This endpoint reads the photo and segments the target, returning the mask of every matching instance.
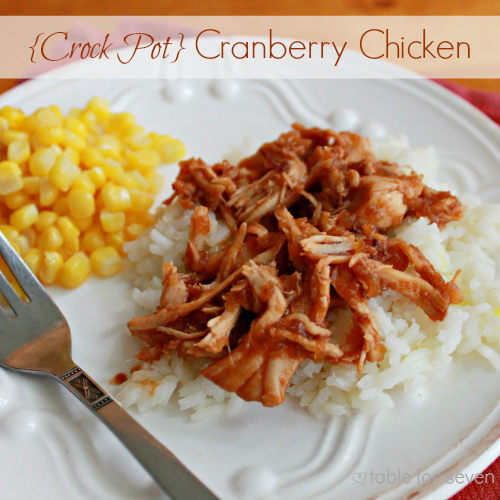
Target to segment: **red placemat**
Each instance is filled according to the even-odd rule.
[[[500,94],[495,92],[487,91],[483,91],[470,89],[458,84],[444,80],[434,80],[435,82],[440,84],[466,100],[476,107],[499,125],[500,125]]]
[[[500,479],[498,483],[491,479],[487,482],[482,480],[483,484],[477,483],[475,481],[471,481],[466,487],[453,496],[451,500],[495,500],[500,499]],[[500,457],[484,471],[483,476],[487,474],[492,474],[494,478],[500,478]]]

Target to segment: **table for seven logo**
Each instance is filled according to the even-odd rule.
[[[452,473],[441,474],[437,473],[433,474],[425,472],[423,474],[421,469],[417,470],[417,475],[413,476],[409,473],[403,473],[399,468],[396,473],[387,469],[385,472],[378,472],[372,471],[368,472],[357,472],[353,474],[352,479],[359,484],[364,485],[369,483],[374,484],[408,484],[416,479],[416,482],[420,484],[429,484],[437,481],[442,476],[446,479],[446,483],[451,484],[455,483],[460,484],[468,484],[472,482],[479,484],[493,484],[495,479],[492,473],[482,474],[466,473],[450,474]]]

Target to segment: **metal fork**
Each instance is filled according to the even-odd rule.
[[[174,500],[217,500],[216,496],[209,490],[168,450],[139,424],[71,359],[71,333],[66,319],[28,267],[0,231],[0,253],[30,301],[23,302],[0,271],[0,291],[14,313],[10,315],[0,306],[0,366],[26,372],[51,376],[60,382],[73,394],[115,434],[156,481],[163,490]]]

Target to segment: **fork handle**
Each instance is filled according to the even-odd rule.
[[[161,488],[174,500],[219,500],[216,496],[206,487],[168,450],[134,419],[110,396],[79,367],[76,366],[59,377],[60,381],[106,424],[109,429],[115,434],[156,481]]]

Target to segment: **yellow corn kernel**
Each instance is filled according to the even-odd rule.
[[[155,219],[153,215],[147,211],[139,211],[135,212],[126,212],[126,226],[133,224],[140,224],[145,227],[149,227],[153,224]]]
[[[87,103],[86,110],[90,111],[94,114],[96,118],[99,123],[104,124],[107,120],[110,114],[110,105],[108,101],[101,97],[97,96],[94,97]]]
[[[125,220],[126,220],[124,212],[116,212],[112,213],[105,210],[100,212],[100,217],[101,225],[104,231],[108,233],[112,233],[123,230],[125,226]]]
[[[96,191],[96,187],[91,178],[89,174],[89,171],[85,171],[80,173],[75,179],[71,186],[71,189],[82,189],[94,195]]]
[[[46,176],[54,165],[57,159],[57,155],[55,150],[51,148],[45,148],[37,150],[33,153],[29,159],[29,168],[32,175],[41,177]]]
[[[140,171],[146,171],[157,168],[159,165],[161,160],[159,154],[155,150],[149,149],[142,149],[144,150],[128,152],[126,156],[129,171],[130,170],[136,169]]]
[[[96,134],[100,132],[100,128],[98,125],[97,118],[95,114],[91,111],[84,111],[80,116],[81,121],[84,123],[88,131],[92,134]]]
[[[102,167],[107,178],[108,179],[112,180],[113,179],[117,176],[124,172],[124,171],[121,165],[116,161],[112,159],[106,159]]]
[[[128,177],[132,179],[134,183],[134,187],[145,191],[149,190],[149,183],[145,177],[137,170],[132,170],[128,172],[127,171]]]
[[[50,226],[53,226],[56,222],[58,218],[58,215],[52,211],[41,211],[35,224],[35,227],[38,232],[42,232]]]
[[[99,189],[103,187],[107,180],[105,172],[103,167],[99,166],[97,166],[92,168],[86,172],[93,183],[96,189]]]
[[[135,223],[126,227],[126,236],[130,242],[134,240],[146,229],[143,225],[136,223]]]
[[[54,144],[61,144],[65,142],[65,137],[66,131],[60,126],[45,126],[37,129],[34,136],[34,140],[41,144],[46,146],[50,146]]]
[[[36,230],[32,227],[28,227],[28,228],[23,230],[21,233],[22,235],[26,236],[30,248],[36,246],[37,234]]]
[[[78,252],[69,258],[63,265],[60,272],[59,280],[62,285],[68,288],[75,288],[81,285],[89,277],[91,269],[89,258],[82,252]]]
[[[58,250],[60,252],[63,258],[63,261],[65,261],[77,252],[70,252],[69,249],[68,251],[64,245]]]
[[[127,131],[126,137],[130,137],[134,135],[144,134],[145,136],[146,132],[145,129],[143,126],[139,125],[136,124]]]
[[[21,128],[25,133],[32,134],[35,132],[38,126],[37,120],[35,116],[33,115],[28,115],[30,116],[26,116],[24,120]]]
[[[65,157],[74,164],[79,166],[80,162],[80,154],[74,149],[70,146],[67,146],[62,154],[63,157]]]
[[[90,258],[92,268],[99,276],[107,278],[116,274],[122,270],[123,264],[120,256],[116,249],[110,246],[105,246],[95,250],[91,253]]]
[[[87,146],[96,147],[97,147],[97,144],[96,144],[101,133],[101,129],[99,132],[95,132],[91,133],[87,136],[86,141]]]
[[[57,118],[59,120],[59,124],[62,124],[64,118],[61,109],[56,105],[50,105],[49,108],[52,112]]]
[[[39,193],[40,187],[40,178],[35,176],[29,176],[23,178],[24,190],[28,195],[34,195],[38,193]]]
[[[162,175],[155,171],[150,171],[143,174],[149,185],[148,191],[156,195],[160,192],[163,187],[165,181]]]
[[[39,236],[37,242],[37,247],[44,251],[57,250],[62,246],[64,241],[62,236],[59,230],[54,226],[48,226]]]
[[[84,140],[76,134],[70,131],[66,130],[64,143],[63,143],[66,147],[70,147],[79,153],[81,153],[87,146],[85,140]]]
[[[55,111],[49,107],[44,107],[46,108],[41,108],[37,110],[34,114],[38,127],[58,126],[62,125],[62,120],[58,114],[53,112]]]
[[[54,251],[44,251],[43,257],[42,257],[39,269],[39,275],[41,280],[47,284],[53,284],[57,279],[64,262],[63,258],[60,252]]]
[[[93,226],[84,233],[82,240],[82,245],[84,250],[89,254],[97,249],[105,246],[105,233],[101,228],[97,226]]]
[[[69,193],[67,198],[68,202],[69,213],[74,219],[83,218],[89,217],[94,214],[95,210],[95,201],[93,195],[87,191],[83,189],[72,189]]]
[[[155,198],[153,194],[134,187],[129,189],[131,201],[132,204],[130,210],[133,211],[146,211],[150,209],[154,204]]]
[[[167,135],[158,136],[154,141],[153,146],[154,150],[160,155],[161,160],[165,163],[170,163],[177,162],[185,156],[186,152],[185,148],[183,143],[177,139],[174,139]]]
[[[44,149],[47,147],[41,143],[40,143],[35,134],[33,134],[30,139],[30,146],[32,151],[36,151],[40,149]]]
[[[15,228],[6,224],[4,225],[0,225],[0,230],[6,238],[10,241],[14,241],[17,236],[19,235],[19,231]]]
[[[12,141],[8,146],[7,155],[7,159],[15,162],[20,163],[24,162],[29,159],[30,155],[30,146],[28,141],[22,140]]]
[[[18,253],[22,256],[23,256],[29,251],[30,247],[28,240],[26,236],[20,234],[20,235],[16,237],[14,241],[17,245],[19,249]]]
[[[24,121],[25,117],[24,112],[20,109],[9,106],[5,106],[0,109],[0,116],[6,119],[10,128],[15,129],[21,127]]]
[[[51,149],[55,152],[56,156],[56,159],[60,157],[62,155],[63,151],[62,147],[57,144],[53,144],[50,148]]]
[[[81,231],[85,231],[92,227],[93,223],[93,218],[94,217],[90,216],[85,218],[73,219],[73,222],[77,228]]]
[[[36,248],[32,248],[26,252],[23,256],[25,262],[33,273],[38,276],[42,258],[42,251]]]
[[[69,257],[80,250],[80,241],[78,237],[74,237],[65,241],[63,245],[63,251],[67,253]]]
[[[143,133],[136,133],[127,137],[125,140],[126,145],[131,149],[138,151],[139,150],[147,148],[151,148],[153,142],[150,137]]]
[[[123,245],[126,241],[125,236],[125,231],[119,231],[115,233],[107,233],[105,236],[105,242],[106,246],[110,246],[114,248],[121,255],[125,255],[123,251]]]
[[[111,115],[109,119],[107,130],[111,132],[117,132],[121,134],[126,134],[135,124],[135,118],[132,113],[124,112],[116,113]]]
[[[10,218],[10,224],[17,229],[21,231],[35,224],[39,216],[37,207],[33,204],[29,204],[13,212]]]
[[[19,191],[5,195],[4,200],[5,205],[11,210],[16,210],[20,208],[29,203],[31,200],[27,193]]]
[[[121,154],[115,152],[115,150],[106,147],[101,145],[102,146],[96,146],[97,150],[101,153],[106,160],[108,159],[116,161],[120,166],[125,163],[125,162]]]
[[[119,139],[119,138],[114,135],[108,134],[104,134],[98,138],[96,142],[96,146],[101,153],[102,153],[104,157],[117,158],[120,154],[122,150],[122,144]]]
[[[8,121],[3,117],[0,116],[0,133],[2,133],[4,131],[9,129]]]
[[[28,141],[29,137],[27,133],[15,130],[7,129],[0,132],[0,140],[3,144],[7,146],[11,143],[17,141]]]
[[[65,121],[65,126],[66,130],[71,132],[75,134],[82,139],[85,139],[88,133],[86,126],[80,119],[73,117],[67,117]]]
[[[105,206],[102,195],[102,189],[101,192],[97,195],[95,199],[96,205],[96,212],[101,212],[99,211],[105,210]]]
[[[135,187],[144,190],[148,190],[149,184],[139,171],[135,170],[130,170],[132,171],[124,172],[117,176],[113,181],[125,187],[130,188]]]
[[[18,164],[14,162],[10,161],[2,161],[0,164],[0,195],[6,195],[18,191],[23,188],[22,172]]]
[[[90,168],[97,166],[102,166],[104,163],[104,158],[101,152],[97,148],[93,147],[86,147],[81,153],[81,161],[85,167]]]
[[[67,115],[67,118],[78,118],[81,116],[82,110],[74,107],[70,109]]]
[[[66,197],[62,197],[62,198],[57,199],[54,203],[52,207],[52,211],[56,213],[59,216],[64,216],[68,215],[69,211],[67,198]]]
[[[101,189],[101,194],[102,200],[107,211],[112,212],[126,211],[130,208],[132,204],[130,195],[129,190],[124,187],[109,182]]]
[[[77,178],[81,171],[79,167],[64,157],[60,157],[52,168],[49,173],[49,177],[51,181],[56,187],[65,192],[69,189],[75,179]]]
[[[27,163],[26,162],[21,164],[20,163],[19,167],[21,171],[23,177],[25,176],[29,176],[30,174],[29,168]]]
[[[64,241],[68,241],[78,237],[80,235],[80,231],[69,217],[63,216],[57,220],[56,224],[64,240]]]
[[[57,187],[52,184],[49,178],[44,177],[40,179],[40,189],[39,202],[41,206],[50,206],[55,202],[58,197],[60,191]]]
[[[124,187],[129,188],[134,186],[134,182],[133,179],[128,176],[128,172],[123,172],[116,176],[113,180],[114,182]]]

